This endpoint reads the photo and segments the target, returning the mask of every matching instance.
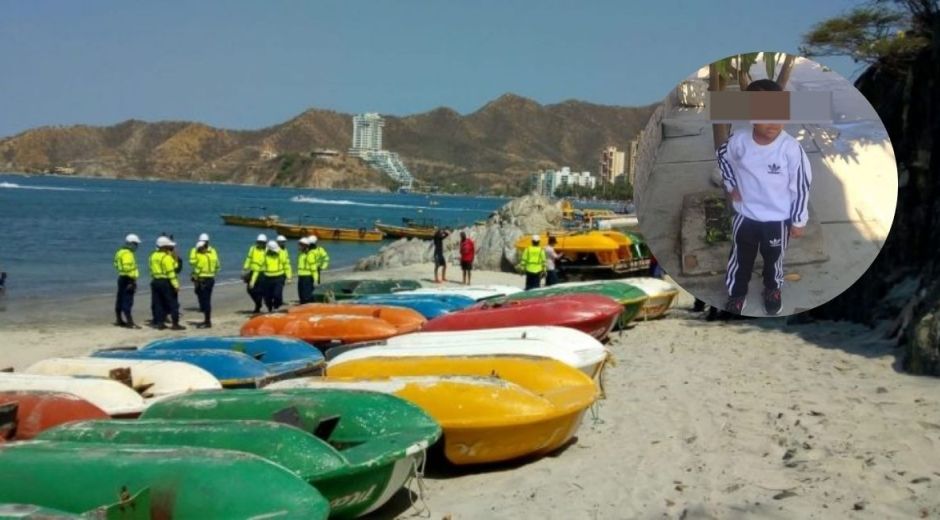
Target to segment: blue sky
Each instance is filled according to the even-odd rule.
[[[796,51],[802,36],[813,24],[860,4],[849,0],[686,1],[430,1],[393,0],[325,1],[225,1],[181,2],[0,0],[0,137],[45,124],[111,124],[130,118],[149,120],[195,120],[227,128],[256,128],[279,123],[313,106],[347,112],[375,111],[403,116],[446,105],[466,114],[508,91],[548,104],[575,98],[601,104],[640,105],[659,101],[679,80],[707,62],[733,53],[760,50]],[[846,58],[819,60],[845,76],[857,75],[859,66]]]

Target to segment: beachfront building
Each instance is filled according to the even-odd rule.
[[[382,134],[385,120],[377,113],[366,113],[353,116],[353,127],[352,146],[349,150],[349,155],[360,158],[372,167],[383,172],[400,184],[400,189],[407,190],[411,189],[414,181],[413,177],[403,163],[397,153],[382,149]]]
[[[637,166],[637,161],[640,138],[638,137],[630,141],[626,154],[626,161],[625,173],[627,176],[627,181],[631,186],[635,186]]]
[[[592,175],[590,171],[577,172],[573,172],[567,166],[557,170],[544,170],[532,175],[531,179],[532,191],[548,197],[552,197],[557,189],[562,186],[579,186],[593,188],[596,186],[597,178]]]
[[[599,178],[604,182],[612,184],[616,178],[624,174],[625,170],[625,153],[612,146],[608,146],[602,152],[600,161]]]

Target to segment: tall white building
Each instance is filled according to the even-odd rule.
[[[382,135],[384,124],[384,119],[377,113],[366,113],[353,116],[353,140],[349,155],[358,156],[366,151],[377,151],[382,150]]]
[[[533,175],[532,180],[533,190],[541,194],[549,197],[554,196],[555,191],[562,186],[580,186],[584,187],[595,188],[597,180],[589,171],[579,172],[572,172],[569,167],[564,167],[559,170],[545,170]]]
[[[602,151],[600,163],[600,178],[607,183],[613,183],[616,178],[625,173],[625,153],[619,150],[615,147],[609,146]]]

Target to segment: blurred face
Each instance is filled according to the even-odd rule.
[[[753,126],[753,130],[754,136],[757,141],[765,144],[770,142],[777,138],[778,135],[782,132],[783,126],[782,124],[760,123],[755,123]]]

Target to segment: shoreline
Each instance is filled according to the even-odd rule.
[[[613,356],[604,376],[606,398],[586,415],[573,443],[541,459],[476,468],[450,468],[430,460],[424,476],[424,501],[432,518],[549,518],[566,519],[629,518],[846,517],[873,518],[938,516],[940,507],[940,379],[901,373],[897,349],[876,330],[843,321],[794,325],[772,318],[710,323],[688,310],[693,298],[682,290],[676,306],[663,319],[635,322],[628,330],[612,335],[608,346]],[[16,327],[5,327],[0,345],[0,366],[22,369],[40,359],[58,356],[79,356],[104,347],[139,346],[159,338],[205,335],[237,335],[251,304],[241,284],[223,285],[214,297],[214,328],[181,331],[133,330],[113,327],[112,298],[94,299],[31,316]],[[414,278],[429,286],[434,265],[427,263],[386,270],[336,273],[326,278]],[[406,492],[397,494],[378,514],[384,518],[414,519],[416,512]],[[521,274],[474,270],[473,283],[523,285]],[[183,322],[198,319],[191,290],[182,291]],[[143,322],[149,312],[149,298],[137,298],[134,317]],[[296,284],[285,288],[289,301],[296,301]],[[449,269],[452,279],[460,273]]]

